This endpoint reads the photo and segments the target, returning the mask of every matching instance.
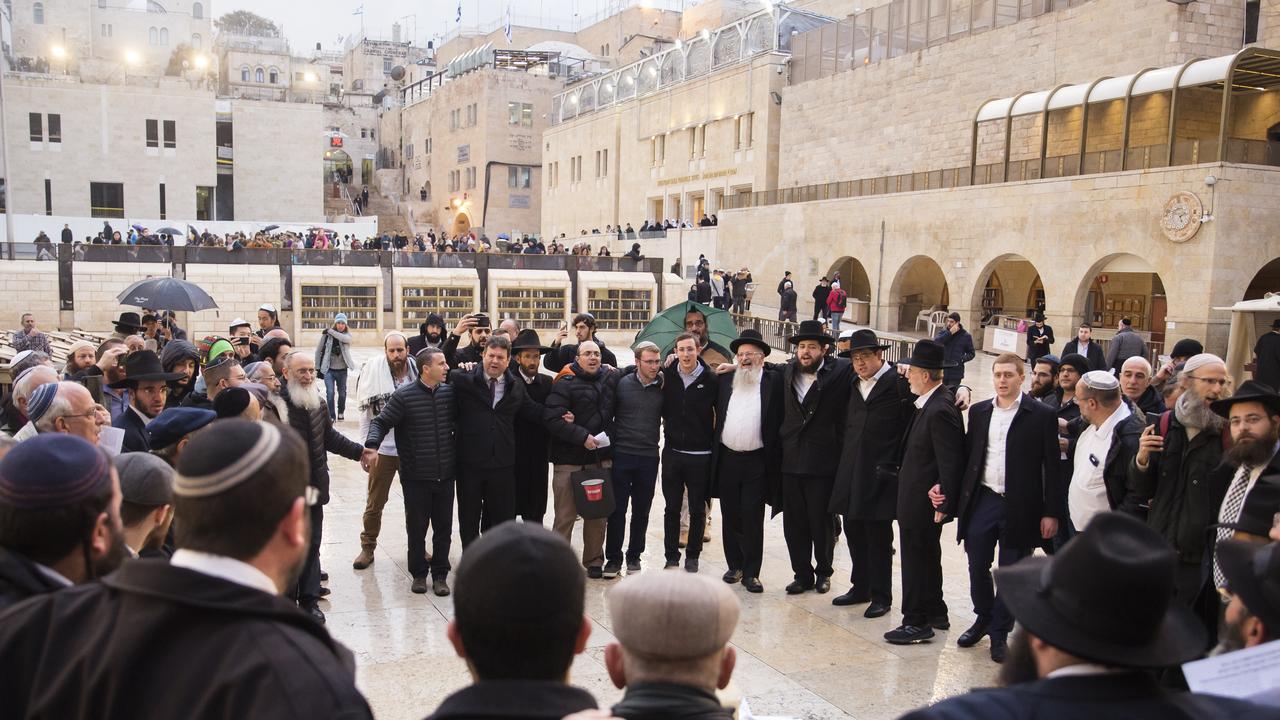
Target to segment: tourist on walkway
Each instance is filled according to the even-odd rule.
[[[1078,328],[1076,337],[1065,344],[1062,350],[1063,359],[1070,354],[1077,354],[1086,357],[1088,365],[1086,372],[1094,370],[1105,370],[1109,368],[1100,344],[1092,340],[1092,326],[1087,323],[1081,323]]]
[[[797,295],[789,279],[783,282],[780,292],[779,321],[793,322],[797,322]]]
[[[1111,340],[1107,350],[1106,359],[1106,366],[1118,375],[1121,371],[1124,363],[1128,358],[1136,356],[1146,357],[1147,353],[1145,341],[1132,329],[1132,320],[1126,316],[1119,321],[1117,333]]]
[[[815,320],[828,318],[830,312],[827,301],[830,293],[830,286],[827,278],[823,275],[811,293],[814,302],[813,315],[812,319]]]
[[[965,364],[974,359],[976,355],[972,337],[968,331],[962,326],[960,313],[952,312],[945,318],[945,327],[936,334],[932,341],[943,346],[945,363],[943,375],[943,383],[954,395],[960,386],[965,374]]]
[[[831,332],[837,334],[840,332],[841,321],[846,308],[848,297],[838,282],[832,285],[826,299],[826,304],[827,314],[830,319],[831,325]]]
[[[347,382],[348,370],[355,365],[349,350],[352,339],[347,323],[347,315],[337,312],[331,327],[325,329],[317,346],[314,361],[315,367],[325,384],[329,421],[344,420],[347,394]]]

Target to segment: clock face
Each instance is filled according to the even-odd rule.
[[[1173,195],[1165,204],[1161,221],[1161,229],[1170,241],[1179,243],[1188,241],[1199,231],[1203,214],[1203,205],[1197,196],[1190,192],[1182,191]]]

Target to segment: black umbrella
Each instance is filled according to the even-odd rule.
[[[211,296],[200,287],[184,280],[166,277],[158,277],[145,279],[134,283],[118,296],[119,302],[123,305],[161,310],[184,311],[197,311],[219,307]]]
[[[278,229],[280,226],[276,224],[272,224],[265,227],[263,229],[264,232],[269,232],[273,230]]]
[[[171,227],[162,227],[157,232],[161,234],[167,234],[173,236],[183,236],[184,234],[181,230]]]

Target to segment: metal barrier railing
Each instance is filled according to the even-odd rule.
[[[767,344],[775,350],[790,354],[794,348],[788,340],[799,331],[799,322],[782,321],[741,314],[733,314],[732,316],[739,331],[750,328],[758,331]],[[883,337],[878,334],[881,343],[889,346],[884,353],[885,359],[893,363],[911,355],[914,340],[894,337]]]

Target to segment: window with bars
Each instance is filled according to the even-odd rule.
[[[334,315],[341,312],[347,315],[349,328],[357,330],[377,330],[378,301],[377,286],[371,285],[301,285],[301,321],[303,330],[324,330],[331,326]]]

